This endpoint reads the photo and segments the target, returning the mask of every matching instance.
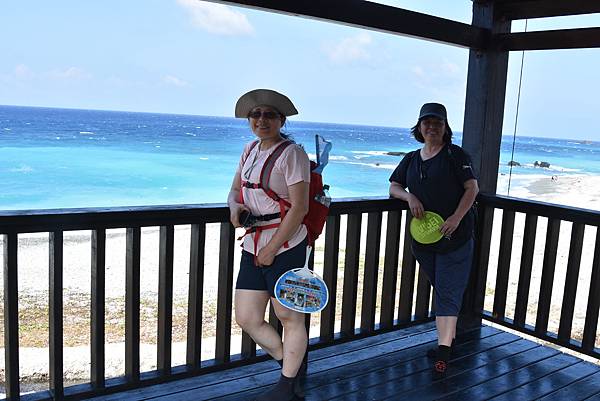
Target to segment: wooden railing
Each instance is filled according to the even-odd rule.
[[[231,356],[232,306],[234,263],[234,229],[228,221],[228,209],[223,205],[185,206],[0,212],[0,232],[3,236],[5,383],[7,399],[70,399],[115,392],[232,367],[265,359],[266,355],[256,350],[256,344],[243,332],[241,342],[241,354]],[[330,303],[320,316],[319,334],[309,342],[312,349],[430,320],[430,287],[424,275],[419,274],[415,295],[416,266],[410,250],[410,239],[405,235],[401,238],[401,227],[407,224],[405,203],[390,199],[375,198],[358,200],[342,200],[333,202],[324,233],[323,276],[330,289]],[[44,232],[49,234],[49,390],[21,396],[19,379],[18,234]],[[90,350],[91,362],[90,383],[65,387],[63,373],[63,269],[64,234],[71,230],[91,230],[91,275]],[[112,249],[107,249],[106,230],[115,228],[126,228],[125,283],[125,376],[107,379],[105,369],[105,257]],[[140,373],[140,259],[141,228],[160,226],[158,294],[157,370]],[[174,225],[191,225],[186,365],[172,367],[172,326]],[[205,263],[205,248],[218,252],[218,286],[214,360],[201,360],[202,335],[203,275]],[[206,226],[210,223],[220,223],[220,244],[206,248]],[[341,317],[336,316],[338,269],[341,261],[343,268]],[[387,215],[383,266],[380,266],[380,245],[382,241],[382,221]],[[361,227],[364,213],[367,223],[365,249],[361,251]],[[346,223],[346,244],[340,244],[341,221]],[[281,331],[281,327],[271,312],[270,322]],[[378,281],[379,268],[383,269],[383,278]],[[340,261],[340,248],[344,249],[344,260]],[[357,291],[359,279],[362,283],[362,292]],[[400,290],[396,286],[400,271]],[[336,321],[341,329],[336,332]],[[381,306],[377,307],[378,296]],[[402,261],[399,265],[400,250]]]
[[[228,221],[228,209],[223,205],[183,206],[7,212],[0,213],[0,232],[3,236],[5,386],[8,399],[71,399],[115,392],[233,367],[267,359],[248,335],[242,333],[240,354],[231,355],[232,307],[235,243],[234,230]],[[480,195],[478,208],[475,266],[470,292],[474,295],[467,312],[551,342],[600,358],[600,352],[595,346],[600,298],[600,235],[596,234],[592,267],[589,278],[590,286],[582,341],[572,338],[571,331],[585,226],[600,227],[600,213],[509,198]],[[406,203],[391,199],[370,198],[334,201],[321,244],[323,276],[330,289],[330,304],[320,315],[319,333],[310,340],[310,349],[317,348],[431,320],[431,292],[428,280],[417,268],[410,249]],[[21,396],[19,379],[18,234],[44,232],[49,234],[49,390]],[[91,367],[89,383],[65,387],[63,375],[63,235],[70,230],[91,230],[91,282],[90,345]],[[107,379],[105,369],[105,256],[113,251],[107,249],[106,229],[126,228],[125,355],[125,376]],[[150,226],[160,226],[158,296],[157,370],[140,372],[140,255],[141,229]],[[175,225],[190,225],[189,293],[188,298],[186,365],[172,367],[173,250]],[[201,361],[205,248],[218,252],[218,286],[214,359]],[[559,329],[555,334],[548,329],[554,274],[561,221],[573,222]],[[534,247],[538,217],[548,218],[541,281],[534,326],[527,324],[527,303],[531,286]],[[512,305],[508,296],[509,280],[516,213],[525,213],[525,218],[516,302]],[[495,208],[503,210],[495,283],[488,285],[488,275],[494,267],[490,259]],[[206,247],[206,226],[211,223],[220,223],[220,245]],[[343,269],[342,294],[336,294],[339,270]],[[493,296],[493,310],[486,310],[486,297]],[[271,312],[269,322],[281,331],[281,326]],[[343,222],[346,226],[345,243],[341,242]],[[507,316],[507,309],[514,309],[513,319]],[[341,308],[335,303],[341,297]]]
[[[475,264],[476,268],[474,313],[481,313],[484,318],[530,335],[600,359],[600,349],[596,348],[600,295],[600,212],[505,197],[480,195],[478,209],[476,259]],[[498,256],[495,283],[487,279],[492,243],[492,234],[497,228],[501,231],[497,251]],[[566,265],[557,263],[561,225],[571,224],[570,243],[565,250],[568,254]],[[583,336],[573,333],[574,314],[576,299],[580,299],[580,305],[587,304],[583,327]],[[560,317],[557,330],[549,330],[552,303],[560,305]],[[509,302],[509,277],[512,270],[514,279],[518,274],[516,292],[513,302]],[[502,210],[501,227],[494,227],[494,211]],[[534,264],[534,248],[543,246],[543,255],[538,262]],[[584,272],[580,270],[583,251],[591,262]],[[520,263],[511,263],[514,259],[514,247],[521,248]],[[541,276],[539,287],[532,287],[532,273]],[[524,231],[515,231],[515,221],[518,212]],[[553,288],[558,291],[563,285],[562,300],[553,298]],[[578,292],[578,283],[589,283],[589,290]],[[557,271],[557,266],[566,271],[563,283]],[[545,231],[537,227],[540,219],[547,225]],[[585,231],[588,236],[588,248],[583,248]],[[518,235],[523,237],[520,244],[512,240]],[[511,310],[512,318],[507,316],[507,308]],[[484,306],[491,303],[491,309]],[[488,302],[484,301],[488,293]],[[534,297],[529,295],[534,290]],[[542,268],[535,270],[536,265]]]

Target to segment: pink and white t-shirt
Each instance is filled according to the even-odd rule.
[[[291,203],[289,197],[288,187],[303,181],[309,184],[310,180],[310,163],[307,155],[303,148],[295,143],[287,146],[275,162],[268,185],[281,198]],[[250,151],[251,141],[244,148],[236,173],[240,174],[241,180],[253,183],[259,183],[262,168],[269,155],[277,148],[279,143],[265,150],[260,150],[260,144],[255,145]],[[270,198],[262,189],[254,189],[242,187],[244,203],[253,215],[261,216],[280,212],[279,203]],[[288,241],[289,248],[282,247],[277,251],[277,255],[300,243],[307,235],[306,228],[302,223]],[[277,229],[277,228],[262,230],[256,247],[257,253],[270,241]],[[255,247],[254,240],[256,233],[245,235],[243,243],[243,249],[253,254]],[[257,226],[273,224],[280,221],[279,217],[270,221],[258,222]]]

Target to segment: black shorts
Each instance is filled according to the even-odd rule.
[[[307,239],[304,239],[301,243],[283,252],[275,257],[273,262],[270,266],[262,267],[257,267],[254,263],[254,255],[244,250],[241,257],[240,268],[236,284],[236,289],[260,290],[268,292],[271,297],[274,297],[274,288],[277,281],[282,274],[289,270],[296,268],[300,268],[304,266],[306,255]]]

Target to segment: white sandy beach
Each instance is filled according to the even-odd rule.
[[[595,210],[600,210],[600,176],[560,176],[555,180],[545,176],[532,177],[525,185],[511,189],[511,196]],[[20,311],[35,305],[40,307],[48,303],[48,234],[28,234],[19,236],[19,279]],[[89,319],[90,269],[90,232],[65,232],[64,257],[64,302],[76,299],[84,319]],[[121,308],[125,287],[125,230],[111,230],[107,233],[106,278],[107,310]],[[158,273],[158,227],[149,227],[142,231],[141,287],[142,309],[156,304]],[[189,226],[178,226],[175,233],[174,290],[174,312],[185,318],[188,292]],[[590,226],[586,227],[573,328],[573,334],[581,335],[584,323],[596,229]],[[570,224],[562,223],[561,229],[552,301],[552,315],[549,329],[555,331],[558,327],[570,237]],[[204,298],[206,305],[215,304],[218,264],[219,224],[211,224],[207,228]],[[48,363],[48,348],[26,346],[21,350],[20,367],[23,380],[30,376],[33,381],[47,381]],[[89,380],[89,347],[84,344],[65,348],[65,378],[74,381]],[[541,243],[545,237],[546,219],[540,218],[538,222],[538,240],[536,244],[527,324],[534,324],[544,249]],[[517,215],[514,235],[509,287],[507,315],[512,318],[517,288],[524,220],[524,215]],[[107,377],[123,374],[123,338],[107,338]],[[499,233],[502,212],[497,212],[494,220],[495,232],[490,257],[488,287],[493,288],[498,257]],[[142,343],[142,371],[155,368],[156,345]],[[173,366],[185,363],[185,344],[175,339],[185,334],[174,332]],[[155,338],[156,329],[155,310],[150,308],[148,320],[141,322],[148,337]],[[123,310],[112,310],[113,321],[107,321],[107,325],[122,325],[124,321]],[[208,336],[204,342],[203,360],[214,357]],[[493,292],[487,291],[486,309],[492,310]],[[507,176],[499,179],[499,193],[504,195]],[[89,332],[73,343],[89,343]],[[236,276],[240,251],[236,253],[234,267]],[[342,227],[340,245],[344,247],[345,227]],[[4,358],[0,358],[0,376],[4,370]],[[237,340],[232,340],[232,352],[236,352]],[[385,236],[385,218],[382,231]],[[364,221],[363,236],[367,225]],[[341,271],[338,279],[344,279]]]
[[[511,190],[510,196],[598,211],[600,207],[600,176],[571,175],[550,177],[544,176],[533,179],[525,186]],[[585,229],[572,331],[572,336],[581,340],[585,319],[596,235],[597,228],[587,225]],[[551,317],[549,323],[549,331],[557,332],[560,318],[570,243],[571,223],[561,222],[551,304]],[[538,222],[532,274],[529,297],[528,312],[526,323],[534,326],[535,322],[541,277],[547,222],[547,218],[539,218]],[[517,214],[515,222],[507,304],[507,316],[512,318],[514,314],[514,304],[516,300],[525,215]],[[488,273],[488,288],[495,286],[500,230],[502,222],[502,211],[496,211],[494,218],[494,228]],[[493,293],[487,292],[485,307],[491,311],[493,303]],[[597,337],[596,346],[600,345],[599,337]],[[502,189],[499,184],[499,194]]]

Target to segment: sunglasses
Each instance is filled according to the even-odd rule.
[[[280,114],[274,111],[253,111],[248,114],[248,118],[259,119],[262,117],[265,119],[267,119],[271,120],[280,118]]]

